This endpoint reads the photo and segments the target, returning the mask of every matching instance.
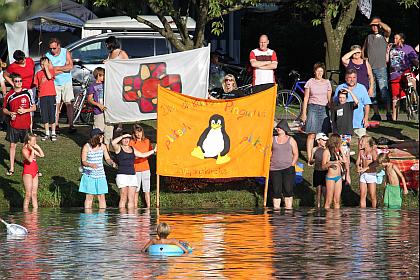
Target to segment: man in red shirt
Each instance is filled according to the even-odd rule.
[[[20,50],[17,50],[13,53],[13,57],[16,61],[10,64],[4,72],[3,75],[5,79],[12,87],[14,86],[13,81],[11,77],[12,74],[19,74],[22,78],[23,81],[21,87],[29,90],[33,88],[34,70],[34,62],[31,57],[26,58],[24,52]]]
[[[16,149],[16,143],[18,142],[24,143],[25,136],[30,130],[32,120],[31,119],[31,112],[36,111],[36,105],[32,101],[31,96],[28,90],[22,87],[22,77],[17,74],[12,76],[13,89],[11,89],[4,99],[3,113],[11,118],[10,120],[6,137],[6,141],[10,142],[10,151],[9,155],[10,161],[10,168],[6,174],[10,176],[14,174],[14,165]]]
[[[43,57],[40,59],[41,69],[35,75],[34,83],[38,90],[39,104],[41,115],[41,119],[45,129],[45,135],[41,139],[43,142],[51,137],[52,142],[57,140],[56,129],[56,93],[54,81],[55,73],[52,65],[47,57]],[[50,124],[52,129],[51,136],[50,133],[49,128]]]
[[[259,48],[252,50],[250,54],[250,63],[253,68],[253,85],[270,84],[275,84],[275,78],[274,71],[277,67],[278,63],[277,58],[275,51],[268,48],[269,41],[267,35],[261,35],[259,39]]]

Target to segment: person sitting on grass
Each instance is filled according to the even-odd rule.
[[[103,143],[104,135],[103,131],[97,128],[91,130],[89,142],[83,146],[81,156],[81,161],[83,168],[82,176],[79,187],[79,191],[86,194],[84,205],[86,209],[92,208],[93,199],[95,195],[98,197],[99,205],[100,209],[106,208],[105,194],[108,193],[108,187],[103,164],[103,158],[105,158],[106,162],[116,168],[116,165],[109,155],[108,150]]]
[[[36,135],[32,133],[27,133],[24,140],[24,145],[22,149],[23,161],[23,170],[22,177],[25,189],[25,195],[23,207],[26,212],[29,207],[29,203],[32,202],[33,210],[38,208],[37,196],[38,184],[38,166],[36,161],[36,157],[44,157],[44,153],[40,147],[36,143]]]
[[[175,245],[181,248],[184,252],[185,253],[189,253],[189,251],[184,243],[176,239],[169,239],[167,238],[170,233],[170,229],[169,225],[163,222],[161,222],[157,227],[156,231],[157,233],[157,238],[153,238],[149,240],[143,248],[142,250],[143,252],[147,252],[150,246],[153,245],[158,244],[162,244]]]
[[[406,184],[405,178],[399,169],[395,164],[391,163],[388,154],[381,153],[378,156],[377,162],[384,167],[386,176],[386,186],[384,196],[384,206],[388,208],[400,209],[402,205],[402,200],[400,184],[400,178],[403,184],[403,193],[404,195],[408,194],[408,190]]]

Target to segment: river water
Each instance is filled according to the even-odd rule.
[[[307,208],[292,211],[250,210],[229,210],[217,211],[211,210],[189,211],[140,209],[131,213],[122,213],[116,209],[86,212],[82,209],[41,209],[36,212],[14,212],[0,211],[0,216],[9,222],[21,224],[29,230],[28,236],[21,240],[7,235],[5,227],[0,224],[0,279],[194,279],[277,279],[281,278],[334,279],[418,279],[419,269],[419,212],[406,210],[395,211],[349,208],[325,212]],[[154,257],[141,253],[141,248],[154,233],[157,222],[167,222],[171,227],[171,237],[188,241],[193,248],[193,253],[177,257]]]

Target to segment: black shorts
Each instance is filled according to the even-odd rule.
[[[295,178],[296,174],[294,166],[285,169],[270,171],[270,177],[273,187],[273,198],[278,199],[276,198],[287,197],[293,197],[293,190],[295,183]]]
[[[319,186],[326,186],[326,182],[325,178],[327,173],[327,170],[320,171],[318,170],[314,170],[313,177],[313,187],[315,187],[315,188]]]
[[[43,124],[47,123],[50,124],[54,124],[55,122],[56,108],[56,96],[42,96],[44,97],[40,97],[40,108],[41,120]]]
[[[24,143],[24,140],[27,133],[30,132],[30,129],[16,129],[8,125],[8,127],[6,137],[6,141],[10,142],[11,143],[16,143],[21,142],[19,143]]]

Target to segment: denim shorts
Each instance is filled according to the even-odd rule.
[[[307,111],[307,118],[306,122],[305,131],[307,133],[316,133],[323,132],[327,134],[329,132],[330,128],[330,122],[329,118],[327,114],[327,107],[322,105],[314,104],[308,104]]]

